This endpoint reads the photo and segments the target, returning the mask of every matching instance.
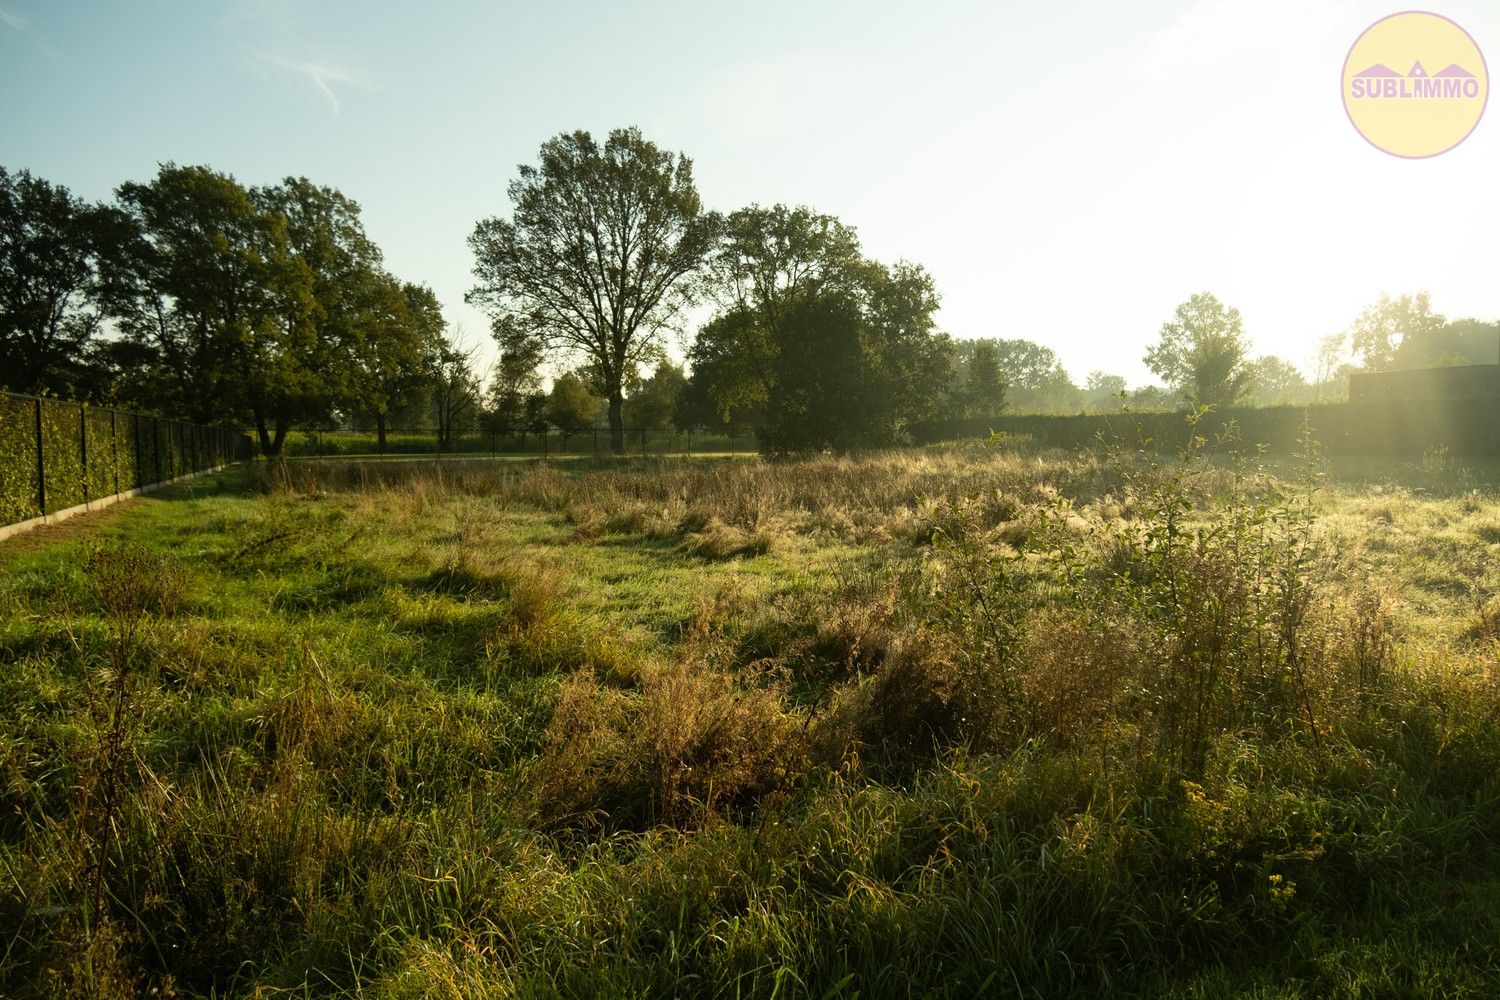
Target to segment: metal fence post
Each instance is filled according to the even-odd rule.
[[[79,403],[80,428],[79,449],[80,458],[82,494],[86,508],[90,501],[90,490],[88,466],[87,427],[87,417],[85,404]]]
[[[120,493],[119,476],[119,463],[117,429],[117,411],[111,409],[111,455],[112,477],[115,495]]]
[[[162,476],[162,461],[160,441],[160,420],[156,417],[152,417],[153,443],[153,450],[155,462],[156,482],[161,482]]]
[[[38,397],[34,402],[34,407],[36,446],[37,498],[38,502],[39,516],[46,516],[45,464],[43,438],[42,400]]]

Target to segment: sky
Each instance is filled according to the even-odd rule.
[[[473,280],[467,238],[478,219],[510,212],[505,188],[544,140],[561,132],[638,125],[653,142],[691,156],[704,204],[724,212],[753,203],[806,204],[856,227],[868,256],[924,264],[944,297],[938,324],[956,337],[1028,338],[1053,348],[1079,383],[1094,369],[1123,374],[1132,386],[1153,380],[1141,358],[1179,302],[1205,289],[1241,311],[1255,353],[1275,353],[1311,372],[1318,339],[1341,330],[1378,294],[1428,290],[1438,312],[1500,320],[1500,106],[1455,150],[1427,160],[1402,160],[1375,149],[1352,128],[1340,100],[1340,71],[1351,44],[1368,24],[1403,7],[1388,0],[1135,0],[1123,2],[714,2],[568,3],[210,0],[0,0],[0,165],[40,175],[90,199],[106,199],[122,181],[150,179],[160,162],[205,163],[251,185],[299,174],[353,196],[394,274],[433,287],[450,322],[491,356],[487,319],[462,301]],[[1462,24],[1500,68],[1500,3],[1457,0],[1432,9]]]

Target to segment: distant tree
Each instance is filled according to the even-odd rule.
[[[75,396],[88,381],[88,349],[100,326],[100,259],[122,236],[125,222],[118,211],[77,199],[64,187],[33,176],[26,169],[12,175],[0,166],[0,387],[20,392],[44,391]]]
[[[681,367],[669,361],[663,360],[649,377],[641,381],[626,401],[627,422],[637,427],[655,429],[669,426],[679,397],[685,388],[687,380]]]
[[[1056,353],[1049,348],[1026,339],[1000,339],[991,341],[997,352],[1010,410],[1020,413],[1076,413],[1082,404],[1082,394],[1062,365]],[[971,341],[973,351],[987,340]]]
[[[524,404],[524,418],[523,429],[539,436],[547,434],[549,427],[546,417],[546,410],[548,395],[544,392],[538,391],[527,395]]]
[[[430,391],[439,447],[447,450],[455,440],[457,434],[472,427],[478,415],[480,400],[480,386],[473,367],[475,349],[463,344],[461,329],[455,337],[445,339],[437,351],[437,362],[432,371]]]
[[[508,192],[514,206],[511,220],[491,218],[480,221],[470,239],[478,282],[467,299],[508,325],[507,336],[527,338],[547,354],[572,354],[593,367],[608,400],[611,445],[618,454],[624,451],[623,412],[625,388],[640,366],[658,360],[662,332],[672,326],[695,292],[694,278],[714,245],[718,219],[703,212],[689,158],[662,150],[633,128],[613,130],[602,147],[584,131],[561,135],[542,145],[538,166],[523,166]]]
[[[1143,412],[1151,412],[1170,411],[1179,408],[1182,402],[1181,397],[1176,393],[1162,386],[1148,385],[1129,391],[1127,405],[1133,410]]]
[[[564,373],[556,378],[548,395],[543,412],[547,421],[561,433],[565,447],[569,437],[593,428],[601,405],[600,398],[590,392],[584,378],[575,373]]]
[[[979,417],[998,415],[1005,407],[1006,385],[1000,362],[1000,355],[997,346],[992,341],[981,341],[975,344],[969,356],[961,398],[963,404],[962,408],[966,416]]]
[[[1086,407],[1091,410],[1104,412],[1115,411],[1120,408],[1121,396],[1126,390],[1126,381],[1124,377],[1096,370],[1089,373],[1086,382]]]
[[[375,420],[378,449],[385,451],[391,417],[410,413],[427,400],[442,353],[445,324],[437,297],[425,285],[403,284],[383,271],[371,275],[363,292],[360,323],[354,333],[351,388],[353,409]]]
[[[827,448],[841,449],[890,442],[903,424],[941,414],[953,379],[952,340],[935,332],[933,318],[939,300],[931,278],[923,268],[903,262],[890,267],[863,258],[854,231],[833,217],[779,205],[741,209],[728,218],[724,245],[712,264],[720,311],[701,330],[688,356],[694,370],[685,394],[691,403],[677,417],[707,399],[723,422],[743,417],[754,424],[762,449],[776,453]]]
[[[1344,362],[1337,367],[1326,381],[1317,385],[1318,401],[1335,402],[1345,402],[1349,399],[1352,374],[1359,373],[1359,368],[1351,362]]]
[[[1316,398],[1322,402],[1331,389],[1336,371],[1347,356],[1348,344],[1348,335],[1342,332],[1326,335],[1319,340],[1316,354],[1314,386]],[[1343,394],[1347,396],[1347,386]]]
[[[534,398],[544,399],[539,371],[541,356],[535,344],[529,338],[508,336],[502,324],[493,331],[501,347],[501,355],[494,367],[489,392],[487,412],[490,428],[500,434],[526,433],[530,428]]]
[[[1414,346],[1428,339],[1442,328],[1445,322],[1444,317],[1431,311],[1429,293],[1422,291],[1412,295],[1403,295],[1396,299],[1384,293],[1377,302],[1365,308],[1351,325],[1349,332],[1351,349],[1366,371],[1386,371],[1396,367],[1400,349],[1409,343]]]
[[[1262,355],[1248,364],[1253,402],[1259,406],[1305,403],[1309,386],[1301,371],[1288,361],[1273,355]]]
[[[1237,309],[1226,307],[1213,295],[1205,292],[1194,295],[1178,307],[1173,318],[1163,325],[1158,343],[1147,351],[1144,363],[1192,405],[1203,405],[1221,409],[1233,406],[1248,392],[1251,376],[1246,363],[1248,344],[1242,332],[1240,315]]]
[[[1411,369],[1470,364],[1494,364],[1500,361],[1500,322],[1487,323],[1471,318],[1448,321],[1440,328],[1403,339],[1396,351],[1394,366],[1398,369]]]

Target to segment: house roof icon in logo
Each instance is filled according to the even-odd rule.
[[[1408,74],[1408,78],[1427,78],[1428,75],[1425,69],[1419,61],[1416,61]]]
[[[1357,78],[1400,78],[1400,74],[1381,63],[1377,63],[1354,75]]]
[[[1471,79],[1475,78],[1473,74],[1455,63],[1448,66],[1434,75],[1435,78],[1452,78]]]

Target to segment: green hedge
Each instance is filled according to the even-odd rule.
[[[250,457],[253,453],[250,438],[237,432],[70,402],[0,393],[0,525],[15,523],[144,486]],[[38,410],[41,418],[41,455],[46,509],[42,509],[37,480],[38,455],[37,428]]]
[[[609,449],[608,430],[571,434],[565,442],[557,431],[548,435],[545,447],[538,435],[494,434],[474,430],[455,435],[443,450],[442,454],[575,454],[606,453]],[[380,451],[375,431],[355,430],[295,431],[288,434],[283,449],[286,457],[374,455]],[[732,439],[722,432],[695,432],[691,435],[663,428],[647,431],[646,449],[649,454],[677,454],[690,450],[700,452],[734,450],[754,451],[757,445],[752,433],[742,432]],[[388,431],[384,455],[435,455],[439,452],[434,431]],[[626,450],[631,454],[641,453],[641,431],[634,429],[626,432]]]
[[[0,394],[0,524],[8,524],[30,519],[39,515],[36,469],[34,418],[34,403],[28,399]]]
[[[990,431],[1028,437],[1041,445],[1068,449],[1094,446],[1102,438],[1132,445],[1148,440],[1161,449],[1179,448],[1193,433],[1215,443],[1233,421],[1245,446],[1265,446],[1269,451],[1285,453],[1296,450],[1304,420],[1328,454],[1380,456],[1419,456],[1433,448],[1447,448],[1453,455],[1500,456],[1500,397],[1477,397],[1234,409],[1206,415],[1191,427],[1182,413],[1161,412],[1063,416],[1019,415],[929,422],[911,427],[913,438],[919,443],[987,436]]]

